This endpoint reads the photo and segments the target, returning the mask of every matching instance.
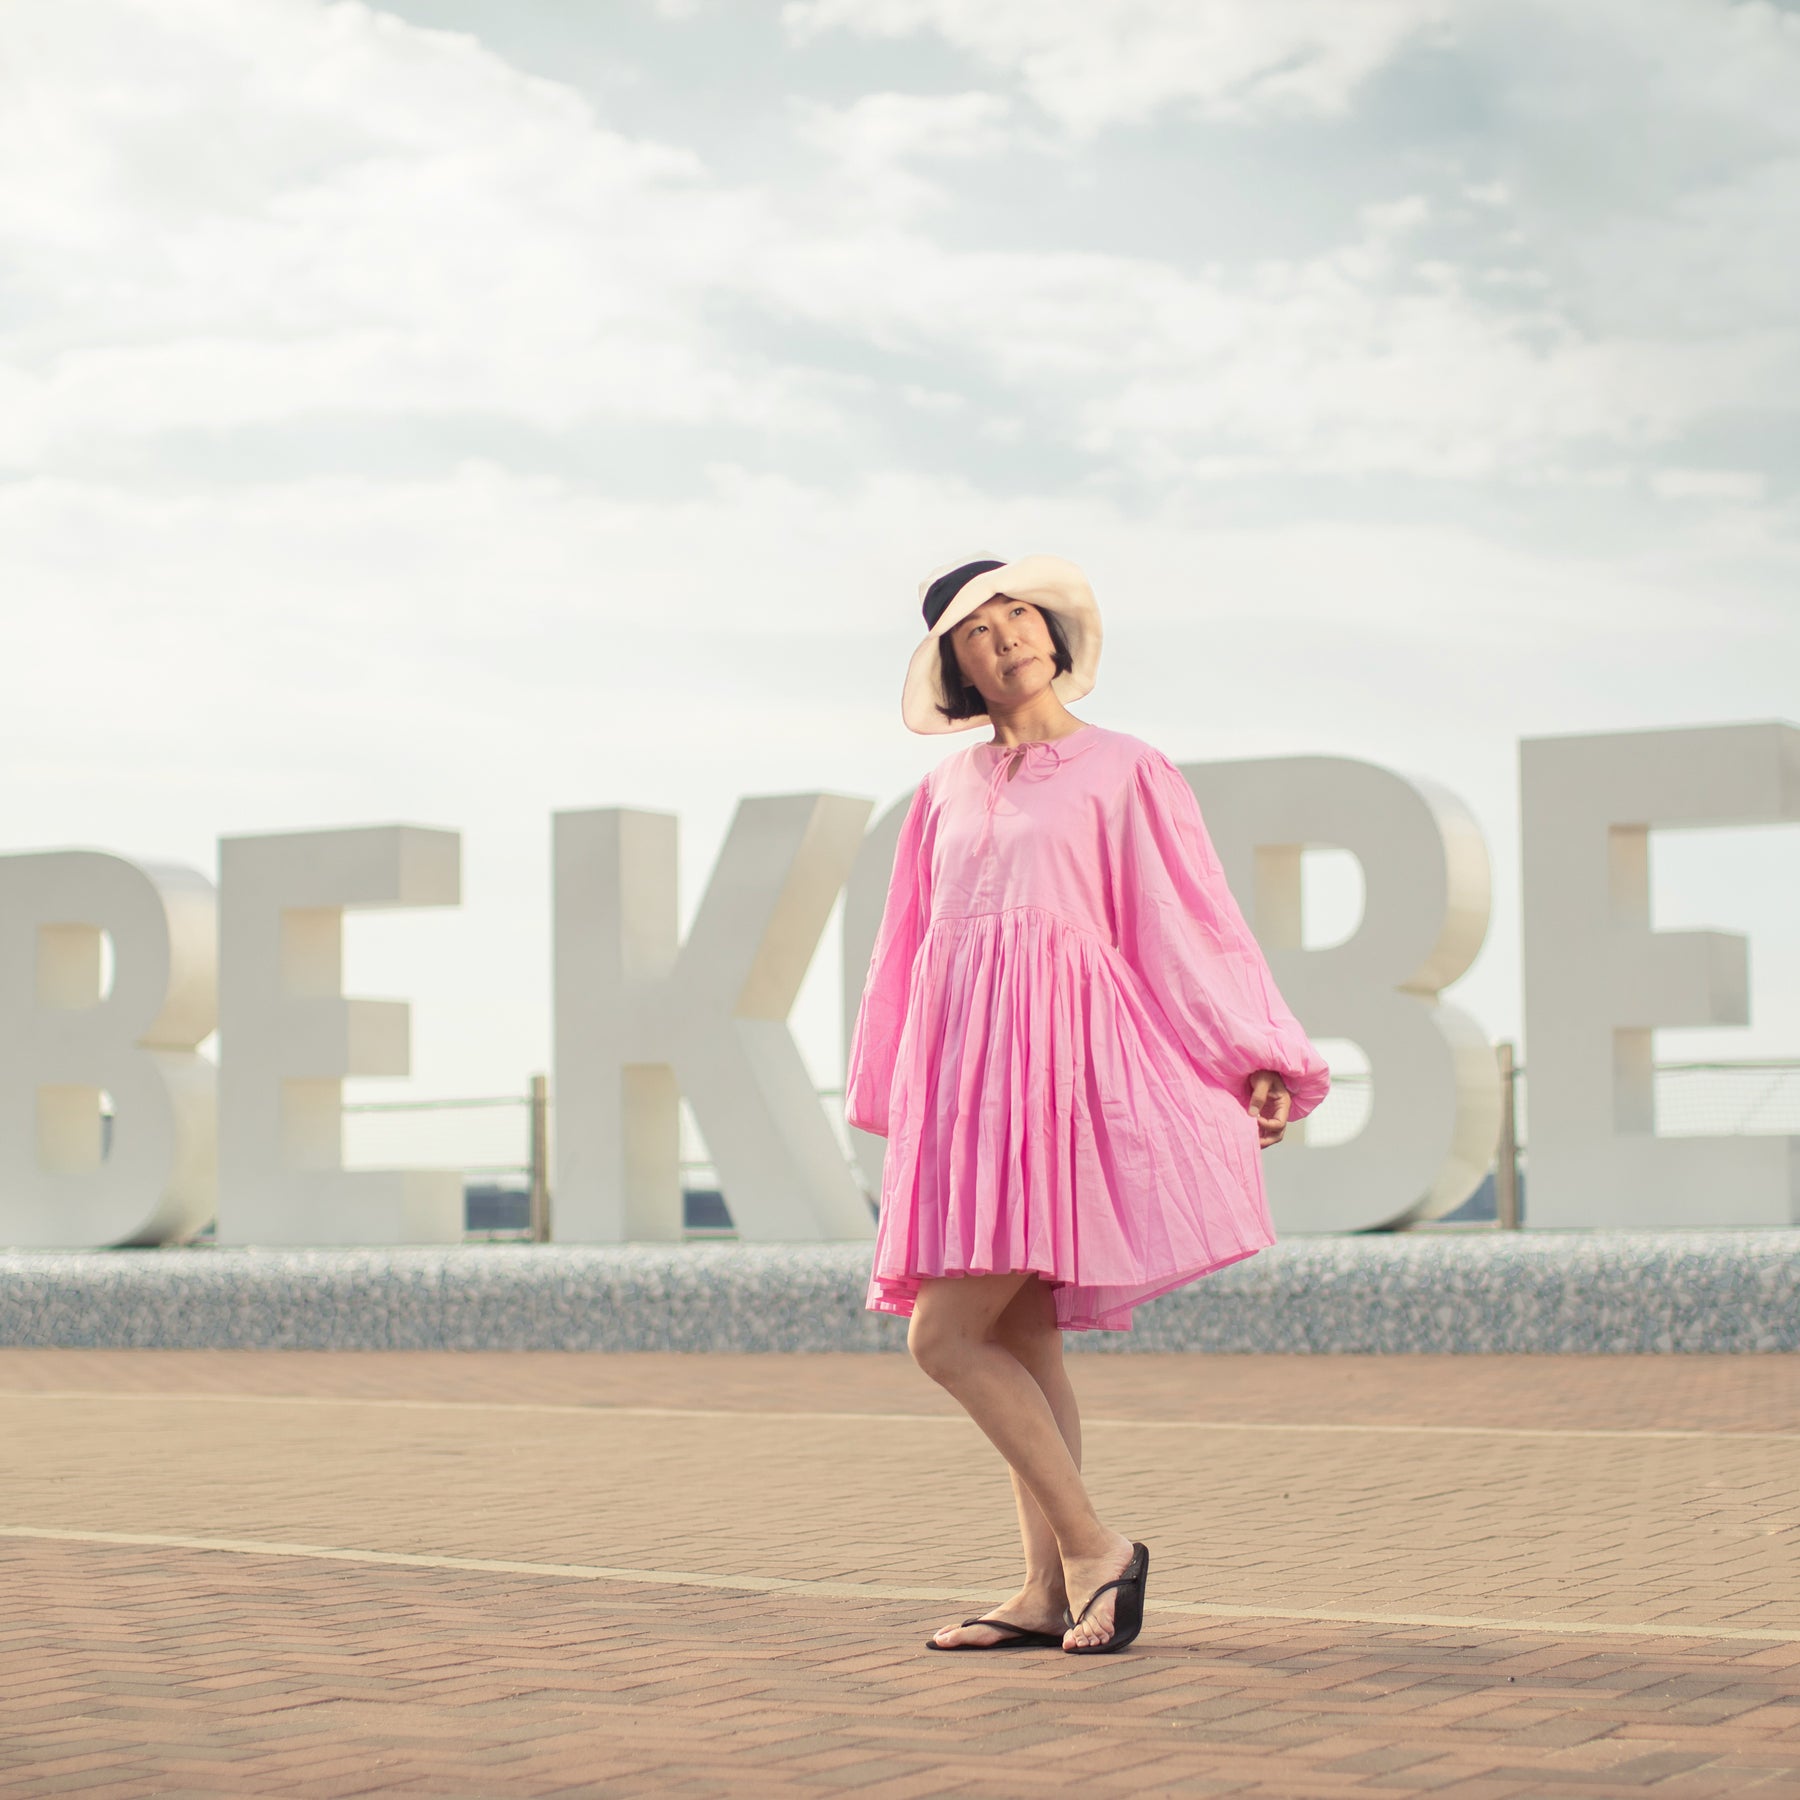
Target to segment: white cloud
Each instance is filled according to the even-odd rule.
[[[1668,337],[1784,327],[1792,321],[1793,250],[1800,222],[1800,15],[1761,0],[1721,6],[1697,0],[1593,0],[1579,8],[1480,0],[1458,13],[1458,58],[1483,93],[1489,126],[1479,150],[1491,179],[1469,193],[1511,227],[1516,256],[1542,268],[1580,329]]]
[[[882,259],[896,277],[857,288],[855,243],[813,246],[805,255],[821,321],[833,307],[886,339],[923,344],[934,328],[1023,391],[1059,385],[1070,440],[1155,477],[1209,471],[1393,471],[1461,479],[1588,480],[1594,460],[1653,458],[1706,419],[1791,413],[1800,385],[1800,330],[1793,319],[1793,245],[1800,231],[1800,17],[1759,0],[1727,7],[1682,0],[1599,0],[1578,10],[1477,0],[1454,8],[1139,0],[1107,7],[1039,0],[798,0],[784,15],[802,40],[837,29],[893,37],[929,32],[1011,77],[1065,124],[1083,131],[1140,120],[1183,99],[1213,120],[1267,124],[1286,107],[1342,114],[1371,72],[1420,42],[1440,53],[1431,80],[1463,83],[1486,127],[1414,145],[1413,169],[1428,191],[1377,201],[1310,253],[1247,264],[1216,256],[1201,270],[1146,258],[1042,253],[933,261],[916,243]],[[959,295],[1007,293],[1004,325]],[[1241,150],[1247,184],[1256,180],[1254,139]]]
[[[1149,116],[1183,102],[1209,118],[1341,113],[1360,84],[1405,44],[1435,29],[1451,12],[1447,0],[1261,0],[1248,5],[1236,0],[1092,0],[796,0],[783,9],[790,31],[803,42],[835,29],[895,38],[930,31],[991,66],[1011,72],[1044,110],[1078,133]]]
[[[1718,557],[1760,558],[1771,592],[1800,573],[1800,556],[1773,515],[1687,557],[1667,539],[1634,558],[1580,558],[1496,543],[1466,527],[1316,521],[1249,526],[1204,523],[1178,502],[1144,514],[1102,497],[1002,497],[954,478],[893,474],[862,478],[843,491],[723,464],[679,501],[621,501],[572,483],[473,462],[442,478],[401,482],[348,477],[159,496],[101,484],[38,480],[0,486],[0,559],[15,595],[9,655],[42,676],[0,722],[15,749],[165,731],[176,742],[197,713],[229,713],[235,738],[286,756],[292,720],[269,696],[347,695],[379,724],[385,692],[441,709],[445,721],[516,713],[517,724],[547,725],[565,702],[590,723],[596,702],[615,715],[657,717],[689,675],[730,678],[733,663],[719,646],[749,636],[791,646],[879,641],[901,654],[918,636],[915,584],[928,567],[977,543],[1006,556],[1059,547],[1088,565],[1116,619],[1146,626],[1269,615],[1455,647],[1566,648],[1578,637],[1678,638],[1694,624],[1696,600],[1712,596],[1712,618],[1754,635],[1779,616],[1750,593],[1713,595]],[[693,642],[649,687],[619,681],[606,650],[622,633]]]
[[[756,195],[719,187],[690,154],[609,133],[569,89],[521,76],[469,38],[415,30],[359,5],[277,0],[132,6],[42,7],[0,80],[0,239],[11,271],[0,458],[22,465],[69,439],[188,426],[216,429],[325,409],[394,414],[491,411],[555,426],[598,412],[612,417],[815,427],[825,415],[803,376],[728,345],[706,320],[723,273],[750,255],[767,228]]]
[[[1217,476],[1396,473],[1436,480],[1589,481],[1597,468],[1656,463],[1702,420],[1783,412],[1800,386],[1800,341],[1773,245],[1800,228],[1800,170],[1775,104],[1800,78],[1800,33],[1764,7],[1707,22],[1686,0],[1651,0],[1695,78],[1678,109],[1686,139],[1661,153],[1660,187],[1634,198],[1624,174],[1599,166],[1586,183],[1617,189],[1594,221],[1560,222],[1531,147],[1560,140],[1557,59],[1567,39],[1595,113],[1643,128],[1636,101],[1605,87],[1594,59],[1616,42],[1674,93],[1677,75],[1613,8],[1571,23],[1537,11],[1525,42],[1502,10],[1458,12],[1464,54],[1487,54],[1521,133],[1506,180],[1424,160],[1417,187],[1371,197],[1304,252],[1192,260],[970,231],[995,155],[1032,143],[1005,95],[871,93],[841,104],[793,103],[815,175],[780,189],[735,183],[687,151],[612,132],[565,86],[521,75],[470,37],[415,29],[363,6],[294,0],[90,0],[39,7],[0,79],[0,247],[11,273],[0,337],[0,467],[111,465],[174,429],[218,434],[303,420],[494,418],[554,434],[598,420],[758,432],[778,465],[791,445],[852,444],[869,419],[979,404],[967,442],[1044,447],[1105,477],[1158,485]],[[933,30],[1025,69],[1139,63],[1228,101],[1252,66],[1338,71],[1335,106],[1354,97],[1352,79],[1437,17],[1423,5],[988,6],[826,0],[792,15],[795,29]],[[1742,156],[1717,166],[1704,129],[1715,114]],[[933,228],[951,186],[959,229]],[[828,369],[812,357],[818,342],[849,347]]]
[[[1158,481],[1221,467],[1292,474],[1394,472],[1432,479],[1553,479],[1585,455],[1619,456],[1655,449],[1713,410],[1787,408],[1800,376],[1800,331],[1724,334],[1703,340],[1595,339],[1550,308],[1496,308],[1452,265],[1414,260],[1407,234],[1427,216],[1422,203],[1411,196],[1372,210],[1356,237],[1311,259],[1194,274],[1123,256],[944,249],[918,236],[892,235],[877,256],[868,240],[846,237],[797,245],[767,272],[773,298],[806,319],[923,352],[950,349],[970,367],[1000,376],[1042,428],[1111,465]]]
[[[1003,96],[978,91],[950,95],[866,94],[843,108],[802,101],[797,108],[797,137],[823,158],[831,181],[842,185],[854,206],[896,219],[945,198],[941,185],[918,174],[914,165],[921,162],[958,163],[995,154],[1021,141],[1011,122],[1012,103]]]
[[[1718,500],[1756,504],[1765,497],[1767,480],[1759,471],[1670,467],[1655,471],[1651,477],[1651,488],[1663,498]]]
[[[922,158],[962,160],[1003,149],[1011,140],[1008,124],[1012,104],[1003,96],[978,91],[943,95],[891,93],[867,93],[843,108],[807,103],[802,108],[801,138],[829,156],[856,167]]]

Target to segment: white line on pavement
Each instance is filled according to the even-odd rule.
[[[902,1586],[390,1552],[268,1541],[0,1525],[0,1537],[80,1544],[208,1551],[278,1558],[324,1560],[388,1567],[521,1575],[541,1578],[678,1586],[827,1598],[968,1602],[969,1596],[955,1588]],[[1583,1620],[1563,1618],[1508,1618],[1336,1609],[1308,1609],[1156,1602],[1149,1611],[1190,1616],[1458,1629],[1551,1636],[1586,1635],[1800,1643],[1800,1626],[1788,1629]]]
[[[675,1419],[968,1424],[962,1413],[865,1412],[420,1399],[388,1397],[106,1390],[0,1390],[0,1401],[175,1402],[285,1406],[347,1406],[404,1410],[569,1415],[601,1419],[634,1417]],[[1499,1437],[1508,1438],[1800,1443],[1800,1433],[1669,1428],[1539,1428],[1381,1423],[1172,1420],[1084,1417],[1084,1428],[1144,1430]]]

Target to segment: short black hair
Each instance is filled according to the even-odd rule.
[[[978,688],[965,681],[955,655],[951,634],[947,632],[939,639],[940,665],[943,689],[949,704],[939,704],[937,709],[947,721],[953,722],[986,714],[987,705]],[[1039,606],[1038,610],[1045,623],[1054,649],[1054,674],[1059,675],[1072,670],[1072,656],[1061,621],[1054,611]]]

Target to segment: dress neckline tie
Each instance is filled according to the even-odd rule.
[[[1061,746],[1064,740],[1040,740],[1009,746],[988,746],[998,753],[988,781],[983,811],[990,816],[1009,780],[1041,779],[1059,767],[1066,758]]]
[[[1062,746],[1068,739],[1031,741],[1012,746],[986,746],[997,754],[988,779],[982,810],[982,827],[978,855],[985,853],[991,841],[992,821],[1002,793],[1011,781],[1039,780],[1056,771],[1068,758]],[[1078,732],[1067,735],[1080,738],[1084,733]]]

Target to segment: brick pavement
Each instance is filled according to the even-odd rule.
[[[1103,1506],[1156,1550],[1151,1617],[1138,1647],[1119,1658],[932,1656],[921,1645],[932,1626],[1001,1596],[1013,1563],[1003,1478],[991,1451],[902,1358],[739,1358],[0,1351],[0,1793],[43,1795],[1020,1795],[1059,1791],[1280,1796],[1800,1795],[1800,1358],[1081,1358],[1075,1364]]]

